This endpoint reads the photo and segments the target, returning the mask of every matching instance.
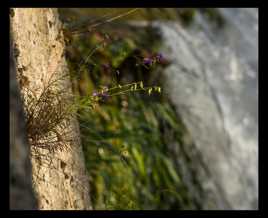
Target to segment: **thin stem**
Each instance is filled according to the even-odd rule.
[[[78,68],[78,76],[81,70],[81,66],[86,63],[87,63],[90,58],[97,50],[98,49],[100,48],[105,41],[104,39],[103,41],[102,41],[91,50],[90,51],[87,56],[86,59],[82,59],[82,60],[79,65]]]
[[[120,85],[120,87],[119,86],[110,88],[109,89],[108,91],[119,88],[121,88],[127,87],[133,85],[138,84],[136,85],[141,84],[142,81],[138,81],[140,82],[136,82],[125,85],[121,85],[123,86]]]
[[[149,87],[145,88],[141,89],[142,88],[133,90],[130,89],[120,92],[110,95],[110,96],[114,96],[123,94],[130,91],[141,91],[141,90],[145,91],[151,88]]]
[[[92,30],[98,26],[102,25],[106,23],[108,23],[115,20],[126,16],[140,9],[138,8],[134,8],[136,9],[133,9],[117,16],[111,18],[104,21],[99,22],[88,27],[88,30],[80,31],[72,33],[76,35],[78,34],[78,35],[92,31]]]

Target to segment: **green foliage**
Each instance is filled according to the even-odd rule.
[[[156,36],[148,30],[144,33],[131,32],[107,27],[109,31],[102,30],[93,32],[89,35],[76,35],[72,37],[72,42],[67,51],[68,63],[72,74],[74,91],[80,94],[75,103],[77,105],[82,141],[87,167],[90,177],[91,196],[94,209],[121,209],[125,210],[134,209],[189,209],[194,208],[183,183],[169,149],[168,145],[175,141],[180,141],[184,129],[178,120],[173,108],[164,96],[160,87],[155,80],[151,80],[152,76],[156,77],[155,70],[165,66],[169,62],[165,60],[160,61],[156,51],[160,43]],[[77,57],[84,57],[80,62]]]
[[[115,102],[108,105],[103,105],[90,112],[80,113],[82,139],[87,162],[87,166],[91,176],[91,181],[92,195],[96,197],[93,201],[96,209],[130,209],[127,205],[131,205],[137,209],[169,209],[173,207],[177,209],[189,206],[187,200],[187,196],[181,196],[180,191],[183,193],[186,191],[177,172],[167,147],[167,142],[161,130],[165,124],[168,128],[172,128],[173,123],[163,118],[164,113],[169,114],[172,110],[169,106],[158,103],[146,103],[137,96],[129,96],[128,99],[129,104],[127,109],[122,108]],[[176,133],[181,134],[178,128]]]

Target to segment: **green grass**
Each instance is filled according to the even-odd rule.
[[[167,147],[168,140],[162,130],[167,131],[172,128],[178,135],[182,134],[179,130],[180,128],[177,123],[173,120],[175,116],[174,112],[168,104],[156,102],[144,102],[138,95],[129,96],[127,101],[129,104],[127,110],[118,105],[120,101],[101,106],[93,111],[81,113],[80,120],[83,145],[86,158],[86,165],[91,177],[91,185],[94,207],[96,209],[169,209],[173,208],[177,209],[190,207],[190,203],[185,194],[186,190],[177,172],[173,161]]]

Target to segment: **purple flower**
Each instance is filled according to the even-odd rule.
[[[101,92],[99,96],[102,98],[103,101],[109,100],[107,99],[111,96],[107,93],[109,92],[102,92],[102,94]]]
[[[100,92],[94,91],[93,90],[92,96],[95,97],[100,97],[100,99],[104,101],[108,99],[110,96],[108,92],[108,90],[109,90],[107,86],[104,86]]]
[[[95,97],[99,95],[99,93],[95,91],[94,91],[92,95],[93,96]]]
[[[144,58],[143,60],[143,64],[150,65],[154,62],[153,61],[151,58]]]
[[[108,97],[110,95],[106,92],[104,92],[99,95],[103,97]]]
[[[161,53],[157,53],[155,57],[157,61],[158,62],[162,62],[164,59],[163,55]]]

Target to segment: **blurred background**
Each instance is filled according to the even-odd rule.
[[[87,169],[90,177],[91,197],[94,209],[258,209],[258,9],[250,8],[237,9],[233,8],[186,8],[180,9],[170,8],[124,9],[84,8],[65,8],[59,10],[64,29],[67,47],[66,56],[71,73],[74,92],[82,96],[90,95],[101,87],[112,87],[142,81],[145,86],[160,86],[163,92],[148,94],[141,92],[134,92],[109,98],[92,110],[88,109],[81,110],[79,116],[80,128]]]

